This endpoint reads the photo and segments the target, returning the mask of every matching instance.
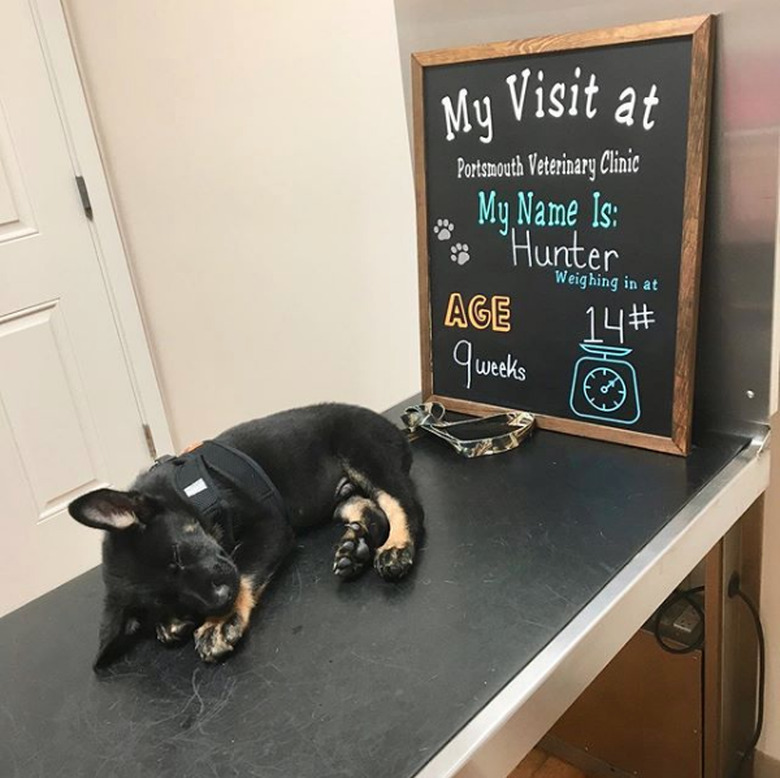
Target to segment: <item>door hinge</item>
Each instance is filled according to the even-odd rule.
[[[86,183],[83,176],[76,176],[76,182],[85,216],[91,221],[93,218],[93,210]]]
[[[143,431],[148,451],[152,460],[156,460],[158,457],[157,451],[150,425],[145,423],[143,425]]]

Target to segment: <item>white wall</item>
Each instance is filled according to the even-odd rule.
[[[382,409],[419,389],[413,191],[392,0],[281,3],[252,0],[64,0],[116,204],[177,445],[205,437],[238,420],[310,401],[349,400]]]

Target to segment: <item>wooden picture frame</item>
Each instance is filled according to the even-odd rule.
[[[416,53],[411,56],[414,129],[414,168],[416,195],[421,351],[422,392],[424,401],[439,401],[449,409],[468,414],[483,415],[508,409],[503,406],[475,402],[461,398],[438,395],[434,390],[429,267],[429,224],[427,210],[424,75],[427,68],[536,54],[605,47],[670,38],[691,38],[691,62],[684,188],[684,210],[682,222],[682,245],[679,278],[671,433],[669,437],[568,418],[536,414],[538,426],[545,429],[684,456],[690,449],[699,284],[706,189],[712,71],[713,15],[693,17],[610,28]],[[534,408],[521,408],[533,412]]]

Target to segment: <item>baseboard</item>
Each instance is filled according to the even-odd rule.
[[[756,750],[754,760],[754,765],[753,778],[780,778],[780,761]]]

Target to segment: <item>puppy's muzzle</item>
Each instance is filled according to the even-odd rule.
[[[212,602],[214,603],[214,607],[221,609],[225,607],[231,600],[235,598],[235,591],[227,584],[221,584],[217,585],[214,585],[213,590]]]
[[[208,609],[212,615],[219,615],[228,610],[235,600],[238,593],[239,577],[233,562],[226,558],[220,558],[215,564],[211,571],[210,580],[210,586],[206,597]]]

